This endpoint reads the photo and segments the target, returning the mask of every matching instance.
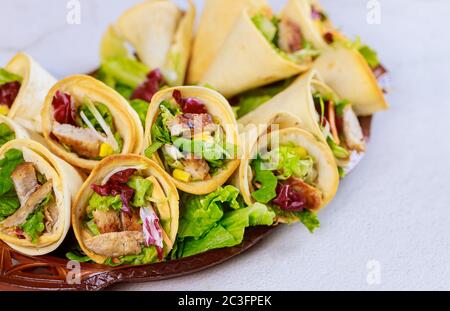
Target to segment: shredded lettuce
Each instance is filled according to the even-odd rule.
[[[320,222],[316,213],[308,210],[305,210],[301,212],[291,212],[285,211],[281,209],[276,205],[272,205],[271,208],[278,216],[283,218],[287,223],[294,223],[300,221],[307,228],[310,233],[314,233],[316,229],[320,228]]]
[[[252,162],[252,167],[255,173],[254,182],[260,183],[261,187],[252,193],[252,197],[258,202],[266,204],[276,197],[276,188],[278,183],[278,179],[272,171],[263,169],[263,161],[259,158]]]
[[[376,51],[369,46],[363,43],[361,39],[358,35],[355,40],[348,40],[343,43],[349,48],[354,48],[358,50],[365,59],[370,67],[373,69],[379,66],[381,63],[378,56]]]
[[[129,187],[135,190],[135,193],[133,199],[130,203],[135,207],[144,207],[147,199],[151,198],[153,190],[153,184],[151,181],[140,176],[132,176],[127,184]]]
[[[24,232],[26,234],[31,238],[32,243],[37,243],[40,236],[45,230],[44,217],[44,210],[47,205],[54,199],[53,194],[49,194],[38,206],[35,210],[20,227]]]
[[[22,77],[21,77],[18,75],[12,73],[2,68],[0,68],[0,85],[2,85],[8,83],[17,81],[20,82],[22,81]]]
[[[109,85],[117,83],[128,87],[134,90],[146,80],[147,74],[151,71],[148,67],[136,60],[130,58],[122,57],[118,57],[105,60],[101,65],[99,78],[103,81],[108,82]]]
[[[9,141],[14,140],[15,138],[15,132],[11,130],[7,124],[5,123],[1,123],[0,126],[0,147],[2,146]]]
[[[0,196],[0,221],[1,221],[15,213],[20,206],[20,203],[16,193],[13,189],[8,192]]]
[[[340,146],[330,137],[328,137],[327,140],[327,142],[333,153],[336,158],[341,159],[346,159],[351,156],[350,155],[349,151],[347,151],[344,147]]]
[[[101,196],[98,194],[94,192],[92,196],[89,201],[89,206],[88,208],[89,214],[96,210],[107,211],[111,209],[115,211],[119,211],[122,209],[123,205],[120,195],[114,196]]]
[[[274,42],[277,34],[278,30],[277,26],[273,19],[271,19],[268,17],[262,14],[256,14],[252,19],[252,21],[256,27],[263,35],[269,42]]]
[[[122,265],[141,265],[153,263],[158,261],[158,256],[156,248],[153,246],[150,247],[142,248],[142,252],[138,255],[131,255],[123,256],[114,259],[110,258],[107,259],[104,264],[114,267]]]
[[[16,149],[9,149],[5,154],[4,158],[0,160],[0,197],[12,190],[14,190],[14,186],[11,177],[11,175],[18,165],[24,163],[23,155],[21,151]]]

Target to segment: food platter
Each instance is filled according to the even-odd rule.
[[[81,276],[78,282],[68,282],[67,279],[72,280],[72,267],[64,255],[73,241],[73,234],[69,234],[61,248],[56,252],[40,257],[25,256],[11,249],[4,243],[0,241],[0,290],[62,290],[67,291],[102,290],[117,283],[138,282],[147,282],[163,280],[187,275],[207,269],[220,264],[250,249],[272,233],[278,226],[271,227],[254,227],[246,230],[244,241],[241,245],[235,247],[218,249],[194,256],[172,261],[140,266],[123,266],[114,268],[101,265],[82,263],[80,267]],[[362,117],[360,121],[367,143],[371,135],[372,117]],[[354,158],[350,170],[354,170],[362,157]]]

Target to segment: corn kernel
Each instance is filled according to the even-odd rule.
[[[4,115],[4,116],[8,115],[8,114],[10,110],[8,106],[4,105],[0,105],[0,115]]]
[[[183,182],[189,182],[191,179],[191,174],[188,173],[184,171],[179,169],[175,169],[173,172],[173,176],[174,178]]]
[[[113,149],[110,145],[106,143],[102,143],[101,147],[100,148],[99,156],[103,158],[114,154],[114,150]]]
[[[210,135],[210,133],[208,132],[205,132],[201,133],[194,135],[193,140],[209,141],[210,140],[214,138]]]

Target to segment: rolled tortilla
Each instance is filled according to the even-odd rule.
[[[14,137],[7,137],[12,139],[9,140],[18,139],[25,139],[29,138],[28,132],[16,122],[7,117],[0,115],[0,125],[3,124],[11,131],[14,133]],[[0,137],[0,147],[1,147],[3,141],[3,144],[7,142],[5,137]]]
[[[264,36],[258,29],[253,22],[251,18],[251,12],[244,10],[241,14],[219,52],[201,80],[200,84],[209,84],[226,97],[229,98],[248,90],[262,86],[297,75],[308,70],[312,66],[309,62],[299,65],[282,55]]]
[[[163,230],[164,244],[164,252],[166,256],[172,248],[175,241],[178,229],[179,213],[179,197],[178,192],[170,177],[154,162],[144,157],[135,155],[116,155],[103,160],[92,172],[79,191],[72,212],[72,223],[74,232],[81,248],[91,259],[100,264],[104,263],[107,257],[94,253],[86,244],[86,240],[94,237],[87,228],[82,224],[86,217],[86,210],[90,199],[94,192],[90,186],[94,184],[102,185],[114,174],[127,169],[137,169],[145,177],[149,178],[153,184],[153,198],[156,198],[154,206],[159,216],[159,220]]]
[[[339,183],[339,176],[333,155],[325,144],[319,141],[311,134],[301,129],[293,127],[288,127],[268,133],[264,132],[252,143],[249,151],[241,162],[239,169],[233,179],[233,183],[239,188],[246,204],[250,205],[256,203],[252,196],[252,189],[253,175],[251,167],[251,163],[261,151],[270,150],[275,146],[286,144],[292,144],[296,146],[304,148],[308,153],[316,162],[317,177],[315,183],[315,187],[321,192],[322,198],[321,204],[311,211],[317,212],[326,206],[334,197],[337,191]],[[279,222],[286,222],[287,220],[279,216]],[[267,128],[271,125],[267,123]]]
[[[149,107],[146,122],[146,126],[144,144],[144,151],[153,144],[152,137],[152,127],[158,117],[160,110],[160,104],[164,101],[171,101],[174,91],[180,91],[183,98],[194,98],[200,100],[206,107],[208,111],[223,129],[226,142],[239,148],[239,139],[237,122],[231,107],[225,98],[217,92],[208,88],[189,86],[165,89],[155,95]],[[237,154],[233,154],[233,159],[228,160],[223,167],[213,176],[209,180],[185,182],[173,178],[174,182],[179,190],[192,194],[201,195],[211,193],[224,184],[239,166],[238,150]],[[153,153],[153,160],[158,163],[161,167],[165,166],[158,152]]]
[[[307,40],[312,43],[315,48],[321,49],[321,54],[314,63],[314,68],[319,71],[325,82],[336,91],[338,95],[351,101],[355,112],[360,116],[368,116],[380,111],[388,109],[388,104],[381,88],[373,71],[366,60],[354,45],[352,45],[350,40],[341,33],[334,27],[317,0],[289,0],[281,14],[300,25],[304,35]],[[331,39],[335,43],[329,43]]]
[[[32,163],[36,171],[45,176],[47,180],[51,180],[53,184],[53,188],[56,204],[57,218],[49,233],[46,228],[43,235],[40,236],[36,244],[26,239],[21,239],[11,234],[0,222],[0,239],[7,243],[10,247],[26,255],[34,256],[45,255],[57,249],[63,241],[70,227],[70,216],[72,203],[83,181],[78,172],[70,165],[53,154],[43,146],[33,141],[24,139],[10,141],[0,149],[0,158],[2,158],[8,150],[15,149],[22,151],[25,162]]]
[[[389,106],[373,72],[364,58],[358,50],[348,47],[341,43],[337,42],[323,50],[321,54],[314,64],[314,68],[319,71],[326,83],[335,90],[338,95],[351,101],[355,111],[359,116],[368,116],[380,111],[388,109]]]
[[[5,69],[10,72],[16,74],[22,78],[20,90],[8,114],[8,117],[14,120],[27,129],[41,133],[42,131],[40,112],[44,103],[45,97],[52,86],[56,83],[56,79],[53,77],[34,60],[28,55],[24,53],[19,53],[6,65]]]
[[[74,166],[88,171],[92,170],[99,162],[100,160],[84,158],[74,152],[70,152],[58,142],[52,132],[56,123],[53,116],[54,112],[52,104],[55,95],[58,91],[69,94],[75,99],[75,102],[82,103],[86,96],[93,102],[98,102],[106,105],[109,109],[116,129],[123,141],[123,146],[119,153],[121,154],[140,153],[143,143],[143,131],[138,114],[135,112],[124,98],[114,90],[107,86],[103,83],[91,77],[82,75],[76,75],[64,79],[55,84],[49,92],[46,98],[44,106],[41,113],[44,137],[51,151]]]
[[[329,96],[332,98],[339,99],[339,97],[329,86],[325,84],[316,70],[312,70],[298,78],[286,89],[274,97],[269,101],[243,117],[239,119],[239,123],[245,126],[252,124],[266,124],[268,119],[276,113],[284,113],[294,116],[298,121],[299,127],[309,132],[322,142],[327,144],[327,137],[322,130],[320,124],[320,116],[316,109],[313,97],[314,92],[319,92],[320,94]],[[357,153],[365,151],[363,146],[359,150],[351,153],[349,159],[337,159],[339,166],[347,172],[350,163],[353,163],[353,159],[361,156]],[[356,133],[360,139],[362,145],[365,146],[362,135],[362,131],[358,122],[357,125]]]
[[[133,7],[123,14],[114,26],[115,30],[119,36],[132,45],[136,51],[136,53],[140,60],[152,70],[159,69],[163,72],[165,78],[170,85],[182,85],[185,77],[190,56],[191,47],[195,17],[195,7],[192,1],[188,0],[188,8],[185,13],[171,1],[163,0],[148,0]]]
[[[268,5],[266,0],[206,0],[204,4],[203,12],[201,16],[193,47],[191,60],[187,80],[189,84],[198,84],[213,60],[219,52],[223,44],[243,10],[249,9],[251,12],[255,12]]]

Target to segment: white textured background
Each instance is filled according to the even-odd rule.
[[[204,272],[182,278],[154,283],[121,285],[115,289],[129,290],[389,290],[450,289],[450,81],[449,0],[379,0],[382,5],[382,25],[367,25],[366,18],[368,0],[322,0],[333,20],[348,34],[358,34],[379,51],[381,58],[392,73],[392,89],[389,99],[393,109],[376,116],[373,131],[373,137],[367,157],[356,171],[344,181],[334,202],[320,214],[322,228],[312,236],[300,225],[282,228],[249,252],[229,262]],[[0,0],[0,67],[20,49],[28,52],[57,77],[90,71],[98,65],[98,47],[102,33],[126,8],[138,1],[112,0],[82,0],[82,25],[70,25],[66,23],[66,0]],[[379,261],[381,269],[381,284],[369,285],[366,279],[368,272],[367,263],[372,260]],[[280,9],[284,0],[272,0],[271,3]]]

